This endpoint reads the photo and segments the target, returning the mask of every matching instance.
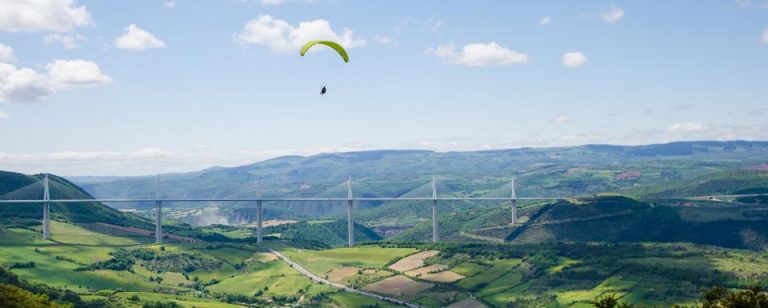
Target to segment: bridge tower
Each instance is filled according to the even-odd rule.
[[[50,198],[49,181],[48,174],[45,174],[43,182],[44,191],[43,200],[44,198],[43,211],[43,224],[42,228],[43,234],[43,240],[50,240],[50,219],[49,215],[50,209],[50,204],[49,202]]]
[[[354,224],[352,216],[353,204],[354,203],[351,182],[351,176],[349,176],[347,183],[348,192],[347,199],[347,207],[348,229],[348,246],[353,247],[355,243],[354,234]]]
[[[517,215],[517,203],[515,185],[515,178],[513,177],[510,184],[511,190],[511,194],[510,198],[511,204],[512,226],[516,225]]]
[[[256,202],[257,208],[257,244],[261,244],[263,240],[263,222],[262,224],[263,217],[262,204],[261,181],[258,177],[257,182],[256,194],[257,198]]]
[[[161,196],[160,183],[160,175],[158,172],[156,179],[156,200],[155,204],[156,212],[156,217],[155,244],[161,244],[163,236],[162,233],[162,221],[163,217],[162,208]]]
[[[432,227],[433,231],[432,242],[438,242],[439,240],[438,214],[437,209],[437,199],[436,182],[436,178],[437,177],[433,176],[432,181]]]

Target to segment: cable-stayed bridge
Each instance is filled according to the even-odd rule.
[[[0,204],[43,204],[43,212],[42,231],[44,240],[50,239],[50,203],[81,203],[88,202],[111,203],[154,203],[156,212],[155,223],[155,243],[162,243],[163,235],[162,225],[163,221],[163,205],[171,203],[196,202],[241,202],[252,203],[256,205],[257,243],[262,243],[263,237],[263,202],[284,202],[288,203],[301,202],[337,202],[347,205],[348,235],[348,243],[350,247],[355,245],[353,212],[354,204],[361,202],[421,201],[431,203],[432,225],[432,242],[439,242],[438,204],[442,202],[461,201],[494,201],[511,203],[511,223],[515,224],[517,220],[517,200],[564,200],[568,198],[554,197],[517,197],[514,178],[510,179],[509,183],[476,197],[458,197],[454,196],[442,197],[438,194],[436,177],[432,177],[431,181],[398,197],[356,197],[353,193],[353,183],[351,178],[315,196],[305,197],[263,197],[260,183],[255,186],[255,197],[241,198],[164,198],[161,189],[160,175],[156,177],[155,198],[86,198],[82,196],[57,196],[51,197],[52,188],[57,191],[65,185],[50,181],[46,173],[41,180],[13,191],[0,195]],[[339,194],[343,192],[347,193],[345,197]]]

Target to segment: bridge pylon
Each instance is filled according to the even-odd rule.
[[[517,200],[515,186],[515,178],[513,177],[510,183],[511,191],[510,199],[511,203],[511,210],[512,226],[516,225],[517,217]]]
[[[44,174],[43,185],[44,189],[43,196],[44,203],[43,204],[43,223],[42,227],[43,237],[44,240],[50,240],[50,198],[49,181],[48,174]]]
[[[436,243],[439,241],[439,230],[438,221],[437,202],[436,179],[435,175],[432,178],[432,232],[432,241]]]
[[[256,202],[257,208],[257,244],[261,244],[263,241],[263,222],[262,224],[263,218],[262,201],[261,184],[261,180],[260,177],[257,181],[256,194],[257,198]]]
[[[155,207],[156,211],[155,234],[155,244],[161,244],[163,236],[162,231],[162,222],[163,218],[162,207],[161,195],[160,184],[160,175],[158,172],[156,179],[156,196]]]
[[[349,176],[347,183],[348,192],[347,197],[347,207],[348,229],[348,246],[353,247],[355,243],[354,234],[354,224],[352,216],[353,207],[354,203],[353,197],[352,188],[351,176]]]

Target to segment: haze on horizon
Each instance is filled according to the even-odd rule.
[[[548,3],[404,1],[298,0],[144,0],[140,1],[0,0],[0,170],[69,175],[133,175],[197,170],[212,166],[235,166],[284,155],[379,149],[479,150],[533,146],[561,146],[587,144],[643,144],[685,140],[768,140],[768,69],[768,1],[738,0],[657,2],[605,1],[559,1]],[[308,57],[298,57],[298,46],[311,39],[334,39],[349,50],[351,62],[345,65],[331,52],[317,52]],[[322,84],[328,84],[328,95],[317,95]]]

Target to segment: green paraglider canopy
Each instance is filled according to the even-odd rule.
[[[307,51],[315,45],[320,44],[325,45],[335,50],[342,58],[345,62],[349,63],[349,57],[345,49],[339,44],[332,41],[319,40],[315,40],[307,43],[301,48],[300,53],[303,57]]]

